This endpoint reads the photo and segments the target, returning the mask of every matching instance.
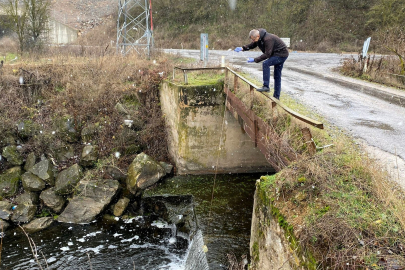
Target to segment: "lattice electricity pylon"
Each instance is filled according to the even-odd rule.
[[[153,27],[151,13],[151,0],[118,0],[119,7],[117,23],[117,51],[125,55],[130,51],[134,50],[141,54],[146,54],[150,56],[151,49],[153,46]]]

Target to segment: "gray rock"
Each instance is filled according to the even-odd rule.
[[[33,166],[29,171],[43,180],[47,183],[52,186],[54,185],[54,176],[52,163],[47,159],[43,159],[45,160],[42,160]]]
[[[129,114],[128,112],[121,103],[117,103],[115,106],[115,108],[119,113],[123,115],[127,115]]]
[[[23,159],[20,153],[18,152],[17,147],[16,145],[10,145],[5,147],[4,146],[2,153],[3,156],[10,164],[15,165],[19,165],[23,164]]]
[[[73,157],[74,157],[74,150],[72,146],[70,145],[67,145],[59,147],[55,150],[55,156],[58,162],[63,162],[68,160]]]
[[[0,219],[0,231],[4,231],[3,232],[7,230],[7,229],[10,225],[8,222]]]
[[[120,169],[114,166],[108,166],[104,167],[106,173],[108,177],[119,181],[119,182],[123,182],[125,181],[127,176],[126,174],[127,173],[120,170]]]
[[[98,130],[99,126],[96,124],[88,124],[84,126],[81,132],[81,136],[82,142],[89,143],[94,141],[98,132]]]
[[[159,162],[159,163],[165,170],[167,174],[170,174],[171,173],[173,169],[173,165],[172,165],[168,163],[163,162]]]
[[[12,212],[11,209],[13,205],[10,202],[6,201],[0,201],[0,219],[7,220],[9,220],[10,217]]]
[[[22,204],[31,204],[35,205],[39,204],[39,196],[37,193],[33,192],[25,191],[25,192],[17,196],[16,196],[15,200],[19,205]]]
[[[47,228],[52,225],[52,224],[54,221],[53,217],[44,217],[36,219],[35,219],[29,223],[22,226],[24,230],[28,233],[34,233]]]
[[[42,179],[35,175],[30,172],[25,172],[21,177],[22,183],[25,190],[32,191],[40,191],[44,189],[45,189],[46,183]]]
[[[80,162],[80,165],[85,167],[89,167],[94,166],[98,159],[98,146],[96,145],[86,145],[83,149]]]
[[[71,199],[69,203],[58,219],[59,222],[72,223],[80,224],[81,223],[88,223],[94,220],[110,203],[112,199],[116,194],[119,188],[119,182],[115,180],[106,180],[102,181],[91,181],[79,184],[79,193]]]
[[[7,170],[7,171],[0,175],[0,196],[3,197],[9,197],[14,196],[17,192],[18,188],[18,184],[21,178],[21,175],[22,171],[20,167],[14,167]]]
[[[130,165],[128,171],[127,180],[126,178],[127,187],[130,192],[134,194],[140,189],[142,190],[147,188],[159,181],[162,177],[166,175],[166,172],[164,168],[150,157],[143,152],[136,157]]]
[[[3,146],[12,145],[16,143],[15,138],[14,139],[13,135],[9,134],[2,134],[0,141],[0,146]]]
[[[22,138],[25,139],[32,137],[37,134],[38,134],[40,127],[39,125],[30,120],[25,120],[23,121],[18,123],[17,126],[18,135]]]
[[[15,223],[27,223],[31,221],[33,219],[36,212],[37,208],[35,205],[31,204],[19,204],[13,212],[13,213],[11,216],[11,221]]]
[[[122,198],[115,204],[113,208],[113,212],[114,216],[118,216],[116,217],[122,216],[122,215],[126,209],[130,201],[129,199],[124,197],[125,198]]]
[[[26,171],[28,171],[35,165],[36,159],[35,154],[32,152],[29,154],[28,155],[24,166],[24,170]]]
[[[77,130],[76,130],[74,118],[70,116],[65,116],[62,118],[56,119],[54,120],[55,128],[57,129],[57,133],[59,137],[68,142],[77,142],[79,138]]]
[[[81,167],[77,164],[75,164],[70,167],[64,170],[59,173],[56,179],[55,186],[55,190],[56,194],[61,195],[66,195],[71,194],[74,190],[74,189],[79,182],[82,176],[82,171]]]
[[[51,209],[56,213],[59,214],[62,210],[66,202],[66,201],[63,197],[56,194],[55,189],[54,187],[48,189],[43,191],[40,196],[40,198],[44,204],[45,205]]]

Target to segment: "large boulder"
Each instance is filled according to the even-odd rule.
[[[15,223],[27,223],[31,221],[34,217],[37,210],[38,196],[36,193],[30,192],[24,192],[26,193],[21,194],[16,197],[17,206],[13,213],[11,217],[11,221]]]
[[[166,170],[160,164],[144,153],[137,155],[137,156],[129,166],[128,173],[126,181],[128,190],[130,190],[131,193],[136,194],[138,190],[143,190],[153,185],[166,175]]]
[[[5,147],[4,146],[2,153],[3,156],[10,164],[15,165],[19,165],[23,164],[23,160],[24,161],[21,155],[18,150],[16,145],[10,145]]]
[[[71,194],[78,183],[79,183],[82,176],[82,171],[81,167],[77,164],[75,164],[70,167],[64,170],[59,173],[56,179],[55,186],[55,190],[56,194],[61,195],[66,195]]]
[[[42,160],[33,166],[29,171],[43,180],[48,184],[52,186],[54,185],[54,179],[53,166],[51,162],[47,159],[43,159],[45,160]]]
[[[35,219],[29,223],[22,226],[24,230],[28,233],[34,233],[47,228],[51,225],[54,221],[53,217],[43,217],[41,218]]]
[[[18,189],[18,184],[21,178],[21,174],[22,172],[21,167],[14,167],[7,170],[7,171],[0,175],[0,196],[3,197],[9,197],[13,196],[17,193]]]
[[[0,201],[0,219],[7,220],[8,220],[12,212],[11,211],[12,206],[13,206],[10,202],[6,201]]]
[[[18,204],[31,204],[35,205],[39,204],[39,196],[37,193],[33,192],[25,191],[25,192],[17,196],[16,196],[15,200],[17,203]]]
[[[82,223],[88,223],[94,220],[109,204],[118,191],[119,187],[119,182],[115,180],[100,180],[98,181],[90,181],[81,183],[78,187],[78,193],[70,201],[66,208],[58,218],[58,222],[73,223],[79,224]]]
[[[98,132],[99,127],[100,129],[99,123],[93,124],[91,123],[84,126],[81,132],[81,136],[82,142],[86,143],[90,143],[94,141]]]
[[[74,150],[72,146],[68,144],[66,145],[64,145],[54,148],[54,153],[56,158],[58,162],[65,162],[70,159],[74,157]]]
[[[96,145],[86,145],[83,149],[80,161],[80,165],[84,167],[90,167],[95,165],[95,164],[98,160],[98,146]]]
[[[167,174],[170,174],[171,173],[173,169],[173,165],[168,163],[163,162],[159,162],[159,163],[165,170]]]
[[[79,135],[77,131],[75,123],[74,118],[68,115],[67,115],[60,118],[55,118],[53,122],[57,131],[57,135],[64,140],[68,142],[77,142],[79,138]]]
[[[25,172],[21,177],[22,183],[25,190],[30,191],[40,191],[44,189],[45,189],[46,183],[42,179],[30,172]]]
[[[5,221],[0,219],[0,230],[2,231],[6,231],[7,229],[10,225],[9,223]]]
[[[126,177],[127,177],[126,172],[122,171],[122,170],[115,166],[106,166],[102,168],[105,170],[105,174],[104,178],[107,179],[112,179],[117,180],[121,183],[125,183]]]
[[[15,223],[27,223],[31,221],[34,217],[37,210],[37,207],[34,205],[30,204],[24,205],[26,204],[19,204],[14,211],[11,217],[11,221],[12,221]]]
[[[2,135],[0,139],[0,147],[6,146],[8,145],[12,145],[16,143],[16,141],[13,135],[9,133],[2,133]]]
[[[113,210],[113,214],[118,217],[122,215],[125,211],[130,201],[128,198],[124,197],[125,198],[122,198],[114,205]]]
[[[40,196],[40,200],[41,199],[45,206],[49,207],[52,211],[59,214],[62,210],[66,202],[65,198],[56,194],[55,189],[54,187],[48,189],[43,191]]]
[[[39,133],[40,127],[40,126],[32,121],[30,120],[25,120],[23,121],[18,123],[17,125],[17,129],[19,137],[23,139],[27,139],[34,136]]]
[[[26,161],[24,166],[24,170],[27,171],[28,171],[35,165],[36,161],[36,157],[34,152],[32,152],[27,156]]]

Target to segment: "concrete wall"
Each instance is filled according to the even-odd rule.
[[[217,172],[215,169],[218,163],[218,173],[241,173],[264,172],[274,172],[258,149],[241,128],[239,124],[227,110],[225,113],[225,100],[222,81],[215,85],[205,86],[197,86],[177,85],[170,82],[164,82],[160,91],[160,97],[162,109],[165,116],[167,129],[169,137],[169,152],[176,164],[178,174],[208,174]]]
[[[291,249],[290,245],[285,236],[285,232],[280,226],[277,220],[272,216],[270,208],[262,201],[260,199],[258,195],[258,191],[256,190],[254,198],[254,206],[253,210],[251,232],[250,245],[251,265],[250,269],[254,270],[269,269],[267,270],[275,269],[286,270],[297,269],[299,264],[295,263],[297,256]]]
[[[50,44],[66,44],[74,42],[77,38],[78,34],[78,30],[77,30],[57,21],[51,20],[50,20],[48,25],[49,29],[48,39]]]

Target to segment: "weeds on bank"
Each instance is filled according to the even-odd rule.
[[[400,60],[396,56],[386,55],[374,55],[364,58],[359,54],[357,58],[353,57],[345,59],[342,65],[339,69],[340,72],[345,75],[365,80],[379,83],[400,88],[405,90],[405,77],[401,72],[400,68],[401,64]],[[367,70],[364,69],[365,65],[367,65]]]
[[[321,269],[356,269],[361,268],[380,269],[404,265],[405,247],[405,223],[404,212],[405,198],[401,190],[388,180],[387,176],[374,161],[370,159],[348,138],[343,135],[338,135],[334,140],[334,147],[322,150],[312,157],[304,157],[282,171],[274,177],[263,177],[264,182],[261,187],[267,191],[290,225],[294,226],[294,232],[300,240],[302,246],[313,254]]]
[[[251,107],[257,115],[270,124],[276,135],[270,138],[281,140],[278,145],[288,145],[290,151],[299,157],[276,175],[261,177],[260,189],[265,191],[293,230],[304,250],[308,250],[315,258],[320,269],[358,269],[362,268],[377,269],[390,269],[404,265],[405,247],[405,197],[400,188],[390,181],[388,176],[375,161],[369,158],[357,144],[339,130],[332,130],[329,126],[326,130],[311,129],[312,139],[316,146],[316,154],[312,156],[308,155],[306,142],[302,141],[301,125],[281,111],[271,109],[262,95],[256,95],[253,99],[246,88],[245,91],[236,93],[246,106]],[[294,100],[284,95],[282,101],[287,106],[305,115],[314,116]]]
[[[34,151],[39,155],[43,153],[50,153],[50,147],[64,146],[66,142],[65,134],[56,132],[60,119],[73,119],[78,135],[86,125],[95,125],[97,133],[94,139],[98,144],[100,151],[100,158],[106,157],[115,151],[126,151],[129,142],[124,140],[125,136],[132,136],[133,142],[140,146],[137,151],[143,151],[160,160],[168,159],[166,146],[162,145],[165,141],[164,121],[161,115],[158,94],[159,82],[171,72],[172,62],[163,55],[158,55],[155,62],[143,59],[136,54],[125,56],[104,54],[83,56],[70,52],[60,52],[56,54],[43,55],[42,58],[26,58],[17,65],[3,65],[3,74],[0,78],[0,132],[5,135],[14,132],[16,124],[22,121],[29,121],[32,125],[34,135],[26,138],[20,137],[24,144],[24,154]],[[134,124],[123,138],[124,129],[122,121],[122,117],[129,117]],[[118,103],[122,104],[127,116],[115,109]],[[23,85],[18,82],[21,76],[24,81]]]

